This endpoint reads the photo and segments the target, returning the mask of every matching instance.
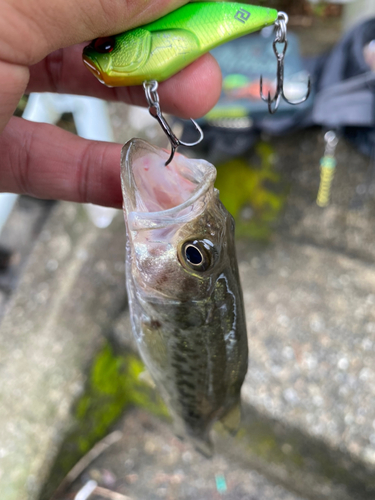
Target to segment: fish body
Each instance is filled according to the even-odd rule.
[[[94,40],[83,52],[83,61],[91,72],[103,83],[109,86],[122,86],[139,85],[146,81],[152,80],[163,81],[179,71],[208,51],[221,44],[258,30],[275,22],[279,13],[274,9],[232,2],[198,2],[188,4],[151,23],[114,36]]]
[[[219,419],[232,431],[239,423],[240,389],[247,371],[248,351],[245,317],[234,244],[234,223],[232,217],[221,203],[214,185],[216,168],[203,160],[189,160],[177,154],[170,165],[164,166],[169,155],[165,151],[154,147],[139,139],[133,139],[124,146],[122,154],[122,183],[125,221],[127,228],[127,287],[133,332],[142,358],[165,401],[174,420],[176,432],[180,437],[189,436],[200,451],[207,455],[211,454],[210,428]]]

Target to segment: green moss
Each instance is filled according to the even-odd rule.
[[[77,404],[76,416],[79,423],[76,433],[79,450],[82,454],[87,452],[95,442],[106,434],[110,426],[121,414],[128,405],[135,405],[145,408],[149,411],[158,415],[164,416],[168,414],[164,405],[158,396],[147,386],[139,380],[139,375],[144,369],[143,365],[137,356],[131,353],[115,354],[108,343],[98,355],[92,367],[86,393]]]
[[[220,199],[236,220],[236,235],[241,236],[246,236],[253,239],[267,241],[272,233],[273,225],[277,220],[285,204],[287,192],[281,181],[281,177],[274,169],[273,163],[274,151],[269,144],[261,142],[257,146],[255,150],[260,165],[254,165],[243,159],[234,159],[217,167],[218,175],[216,185],[220,192]]]
[[[144,371],[144,367],[138,356],[130,352],[115,353],[109,343],[106,343],[96,357],[91,368],[83,396],[77,401],[74,412],[76,419],[74,426],[62,445],[45,490],[41,498],[48,498],[61,480],[80,458],[88,452],[94,445],[98,441],[108,433],[110,428],[127,408],[133,405],[143,408],[159,417],[168,418],[168,412],[159,395],[150,387],[139,379],[139,375]]]
[[[242,424],[235,436],[234,442],[235,441],[237,450],[242,449],[249,458],[254,456],[268,463],[276,463],[280,464],[285,462],[285,455],[282,451],[281,444],[267,425],[267,423],[263,423],[258,421],[254,421],[249,424]],[[215,431],[227,440],[228,433],[221,425],[215,424]]]
[[[252,455],[255,455],[267,463],[272,464],[284,465],[291,462],[299,467],[303,466],[303,458],[294,448],[290,447],[290,451],[287,453],[283,453],[282,448],[283,443],[276,438],[269,429],[264,432],[257,430],[259,431],[249,433],[249,430],[244,431],[242,438],[246,440],[248,452]]]

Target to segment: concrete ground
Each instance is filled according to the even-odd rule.
[[[263,475],[219,454],[208,460],[195,451],[190,443],[182,442],[175,437],[169,426],[147,413],[135,408],[127,413],[116,428],[122,432],[122,438],[87,467],[85,471],[70,489],[70,493],[79,491],[89,480],[94,480],[103,488],[120,493],[133,500],[157,500],[161,499],[176,500],[217,500],[221,498],[229,500],[303,500],[303,498],[292,493],[269,480]],[[93,494],[92,500],[101,500],[102,496]]]

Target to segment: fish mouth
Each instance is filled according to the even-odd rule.
[[[89,70],[101,83],[105,84],[104,78],[102,73],[99,68],[99,64],[95,59],[94,57],[86,53],[86,47],[83,52],[82,58],[85,65]]]
[[[169,153],[164,150],[157,148],[140,139],[133,139],[123,146],[121,162],[121,178],[124,202],[124,209],[128,217],[129,228],[134,230],[163,228],[172,225],[190,221],[204,211],[208,201],[214,193],[214,183],[216,176],[216,170],[214,166],[204,160],[188,159],[177,153],[171,163],[167,167],[165,164],[169,157]]]

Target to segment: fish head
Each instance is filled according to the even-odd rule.
[[[219,200],[217,191],[214,187],[216,168],[204,160],[188,159],[177,153],[170,165],[164,166],[169,154],[165,151],[154,147],[139,139],[133,139],[124,146],[122,154],[122,185],[124,201],[124,210],[128,241],[128,269],[138,289],[148,296],[167,298],[171,300],[201,300],[210,295],[215,287],[215,283],[230,261],[230,254],[234,249],[234,220]]]

